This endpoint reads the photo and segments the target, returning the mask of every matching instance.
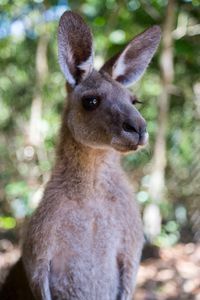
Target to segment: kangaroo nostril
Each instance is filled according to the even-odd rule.
[[[138,133],[138,132],[135,127],[131,124],[127,122],[124,122],[122,125],[123,130],[127,132],[133,132]]]
[[[147,126],[146,125],[140,129],[140,135],[147,133]]]

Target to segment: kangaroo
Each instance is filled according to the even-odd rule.
[[[120,157],[121,153],[135,150],[146,144],[148,137],[145,121],[138,111],[135,106],[137,99],[126,87],[139,79],[146,69],[156,50],[160,40],[161,33],[159,26],[154,26],[137,36],[126,46],[124,50],[107,61],[99,71],[95,70],[93,66],[93,45],[91,31],[78,14],[67,10],[61,17],[58,30],[58,44],[59,64],[67,82],[68,100],[65,105],[57,151],[56,163],[40,204],[30,221],[25,239],[22,258],[28,281],[35,299],[51,300],[56,299],[83,300],[127,300],[132,299],[135,285],[137,272],[144,240],[141,219],[138,207],[133,197],[133,191],[120,165]]]

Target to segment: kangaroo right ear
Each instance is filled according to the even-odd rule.
[[[62,71],[66,79],[72,88],[77,84],[84,78],[89,75],[93,67],[93,56],[92,35],[90,30],[83,20],[79,15],[75,13],[70,11],[66,11],[61,17],[59,24],[58,33],[58,49],[59,63]]]
[[[105,63],[101,69],[102,70],[110,74],[112,78],[121,83],[125,85],[129,85],[133,83],[138,80],[142,76],[151,60],[157,48],[160,41],[161,35],[161,31],[159,26],[153,26],[137,36],[131,41],[128,44],[122,52],[117,54]]]

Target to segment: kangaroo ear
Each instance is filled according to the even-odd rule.
[[[90,30],[88,26],[84,22],[82,18],[77,14],[70,11],[66,11],[61,17],[59,24],[58,33],[58,51],[59,63],[62,71],[65,77],[69,84],[73,87],[77,84],[90,73],[93,67],[93,56],[92,35]]]
[[[151,60],[157,48],[160,41],[161,35],[161,31],[159,26],[153,26],[137,36],[131,41],[129,43],[122,52],[117,54],[105,63],[101,69],[102,70],[107,72],[111,75],[113,79],[125,85],[131,84],[138,80],[143,74]]]

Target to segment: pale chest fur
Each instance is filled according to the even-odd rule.
[[[74,288],[76,287],[83,288],[82,293],[78,299],[86,298],[95,299],[95,294],[101,295],[101,290],[105,290],[102,299],[116,299],[116,295],[119,287],[119,257],[130,253],[130,261],[135,256],[134,249],[137,243],[140,252],[142,241],[142,235],[141,224],[138,209],[133,199],[133,193],[125,179],[114,176],[95,183],[95,189],[84,199],[79,199],[80,195],[74,193],[74,199],[69,200],[63,195],[60,200],[58,193],[56,199],[44,199],[44,201],[31,221],[28,235],[31,236],[31,241],[27,239],[29,260],[32,268],[35,264],[34,280],[39,281],[41,272],[42,266],[50,265],[51,278],[50,283],[55,294],[61,300],[61,295],[65,294],[69,286]],[[44,217],[43,209],[45,211],[46,201],[51,201],[51,206],[47,214]],[[33,243],[38,240],[43,240],[43,243]],[[37,231],[33,230],[37,221]],[[74,299],[70,293],[70,299]]]

